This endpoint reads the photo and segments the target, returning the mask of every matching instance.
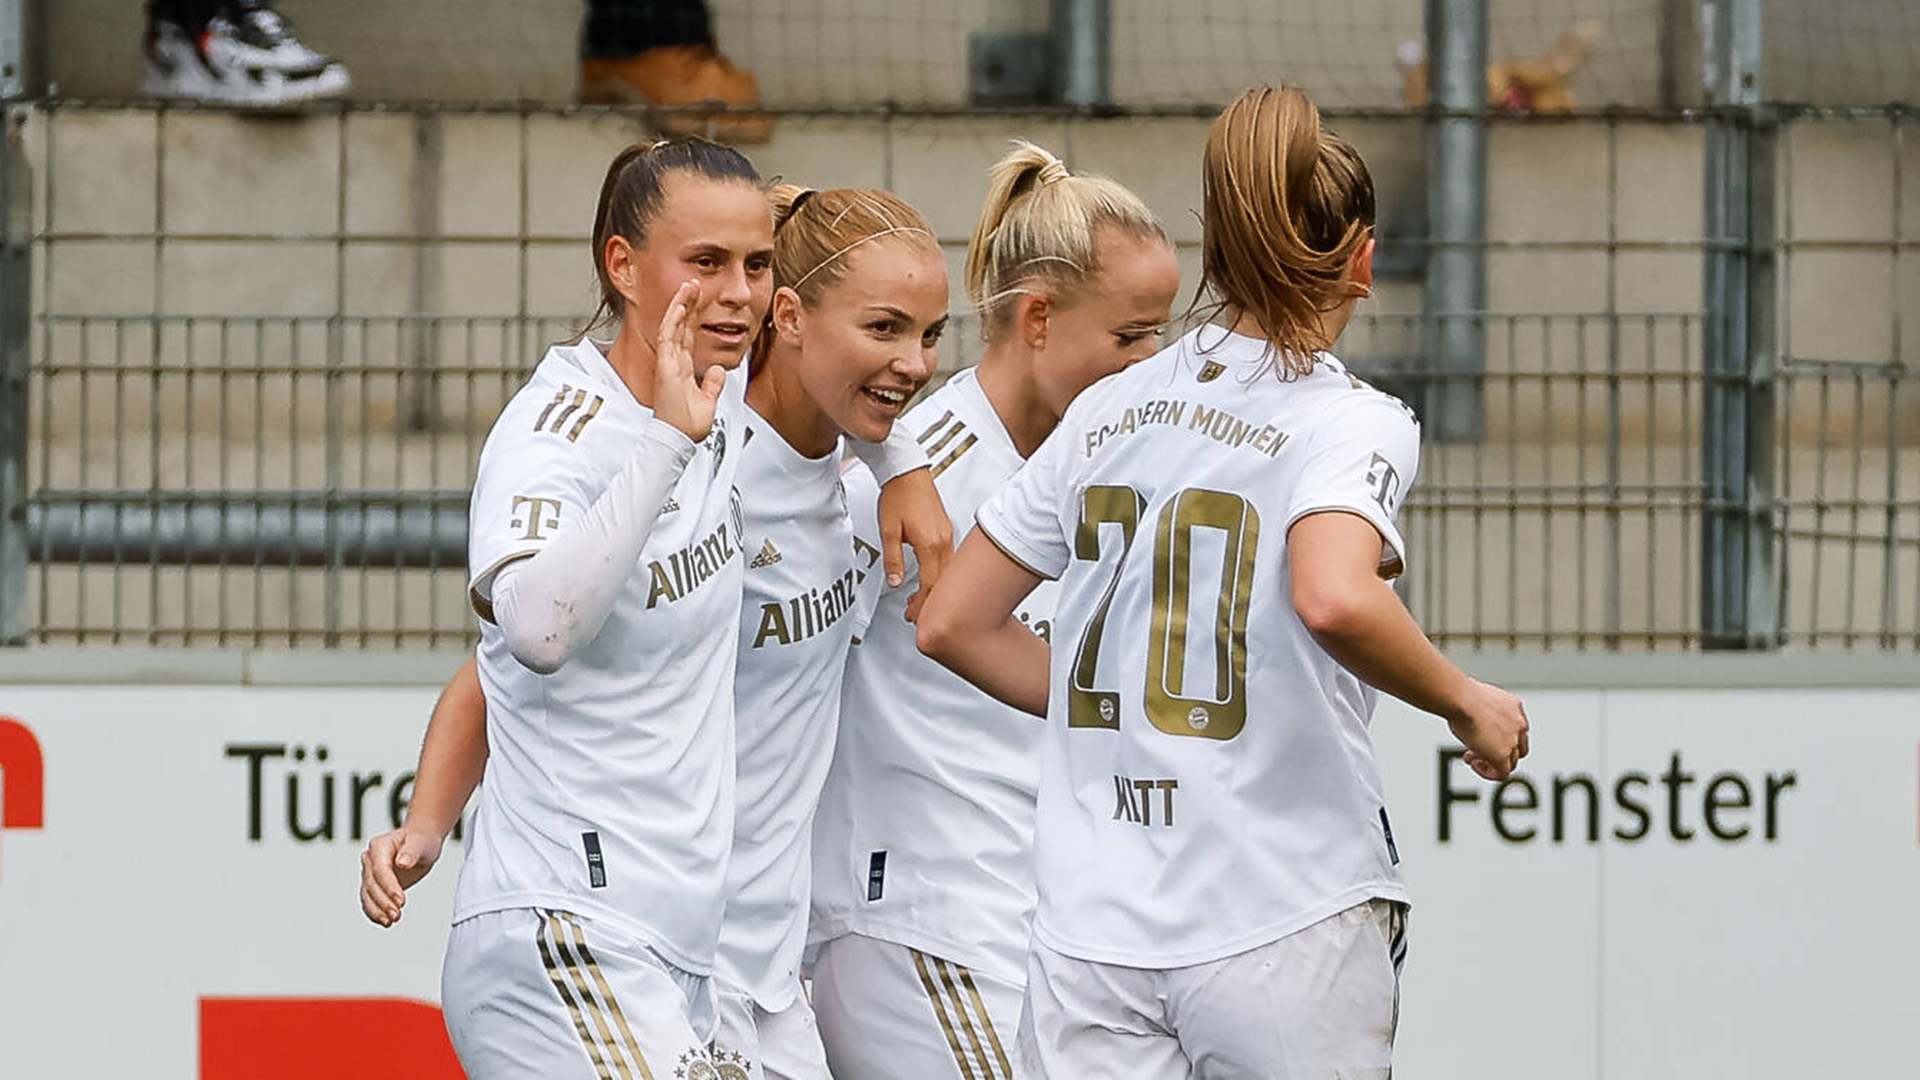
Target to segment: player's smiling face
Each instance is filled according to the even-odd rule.
[[[1056,416],[1062,415],[1073,399],[1094,382],[1151,356],[1160,348],[1159,331],[1166,325],[1179,285],[1179,270],[1172,250],[1160,239],[1136,237],[1108,228],[1098,238],[1100,273],[1066,304],[1055,306],[1049,317],[1044,351],[1034,371],[1042,400]]]
[[[947,323],[948,277],[942,256],[921,243],[882,238],[846,255],[846,273],[820,290],[813,306],[791,312],[800,345],[799,374],[804,390],[840,430],[868,442],[884,441],[897,417],[938,366],[937,344]]]
[[[773,222],[766,196],[756,185],[740,180],[716,180],[688,171],[676,171],[662,179],[660,207],[648,223],[646,242],[634,255],[636,298],[629,298],[627,320],[653,349],[660,321],[680,284],[691,279],[700,282],[699,306],[691,315],[695,324],[694,359],[696,372],[715,364],[732,369],[745,357],[768,309],[773,289],[772,274]]]

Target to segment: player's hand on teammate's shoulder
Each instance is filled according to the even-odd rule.
[[[1509,776],[1518,763],[1529,751],[1529,722],[1521,699],[1506,690],[1475,680],[1471,685],[1462,716],[1449,722],[1450,729],[1466,748],[1463,760],[1481,776],[1489,780],[1502,780]]]
[[[703,372],[696,372],[693,354],[696,317],[694,310],[700,300],[699,282],[690,280],[682,284],[667,308],[657,333],[654,413],[657,418],[675,428],[697,443],[705,439],[711,430],[719,397],[726,380],[726,370],[716,365]]]
[[[907,600],[906,619],[914,622],[923,603],[954,554],[954,539],[951,521],[936,488],[930,469],[920,468],[896,477],[881,489],[878,506],[885,578],[890,587],[898,587],[905,579],[904,545],[913,549],[918,566],[918,590]]]
[[[391,926],[400,919],[405,901],[405,891],[425,877],[440,856],[443,839],[404,825],[400,828],[374,836],[362,854],[360,898],[363,912],[370,921],[382,926]]]

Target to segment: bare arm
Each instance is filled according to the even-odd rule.
[[[1017,606],[1043,579],[1005,554],[977,527],[967,538],[920,611],[916,638],[920,650],[1003,703],[1044,718],[1048,699],[1050,648],[1013,615]]]
[[[1383,541],[1371,523],[1356,514],[1335,511],[1310,514],[1293,525],[1288,537],[1293,606],[1304,624],[1331,656],[1364,681],[1420,709],[1441,716],[1468,749],[1467,762],[1487,779],[1504,779],[1528,750],[1527,719],[1517,696],[1469,677],[1432,645],[1386,581],[1377,576]]]
[[[378,925],[390,926],[399,920],[407,889],[426,876],[437,861],[445,839],[482,776],[488,752],[485,722],[485,702],[474,659],[470,657],[443,691],[435,707],[424,740],[406,819],[401,828],[373,837],[362,856],[361,899],[364,914]]]

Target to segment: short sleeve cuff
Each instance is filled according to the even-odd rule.
[[[1001,520],[990,504],[981,508],[976,517],[976,528],[1005,555],[1028,571],[1044,579],[1055,580],[1064,572],[1066,560],[1017,539],[1015,531]]]
[[[1285,533],[1290,533],[1293,526],[1305,517],[1324,512],[1342,512],[1361,517],[1370,523],[1382,538],[1383,546],[1378,571],[1383,578],[1392,579],[1404,573],[1406,565],[1405,542],[1395,523],[1370,499],[1356,499],[1351,501],[1339,500],[1314,501],[1293,508],[1286,525]]]

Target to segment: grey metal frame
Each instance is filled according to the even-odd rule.
[[[1707,234],[1704,293],[1707,314],[1702,334],[1705,369],[1703,428],[1702,641],[1707,648],[1748,649],[1777,645],[1778,611],[1773,512],[1774,341],[1776,289],[1773,267],[1776,123],[1762,101],[1761,0],[1704,0],[1704,71],[1711,114],[1707,123],[1704,191]]]

